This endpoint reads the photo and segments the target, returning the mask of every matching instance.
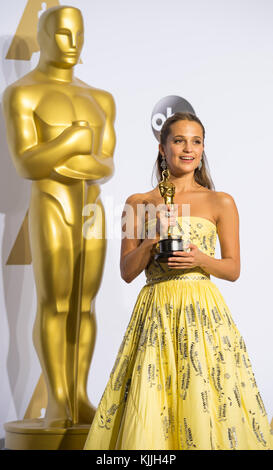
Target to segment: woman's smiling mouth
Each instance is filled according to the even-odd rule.
[[[180,156],[179,158],[184,161],[190,161],[194,160],[194,157],[192,157],[186,156],[188,157],[184,156]]]

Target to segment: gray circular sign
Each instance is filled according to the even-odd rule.
[[[195,114],[194,110],[190,103],[185,99],[179,96],[171,95],[163,98],[159,101],[157,103],[154,107],[151,118],[151,124],[153,132],[157,140],[160,141],[160,133],[162,126],[167,118],[168,118],[177,112],[192,112],[190,113]]]

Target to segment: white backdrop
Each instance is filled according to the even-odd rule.
[[[157,143],[152,132],[150,121],[153,107],[165,95],[179,95],[190,102],[206,128],[205,149],[216,190],[227,192],[235,198],[240,215],[241,277],[234,283],[211,277],[224,296],[236,324],[246,343],[256,380],[270,421],[273,415],[273,349],[272,345],[273,313],[272,299],[273,219],[271,210],[273,159],[271,144],[272,135],[273,5],[269,0],[149,0],[84,0],[64,1],[60,4],[72,5],[81,9],[85,23],[85,43],[82,55],[83,64],[76,67],[76,75],[90,85],[110,91],[114,96],[117,108],[116,129],[115,174],[109,182],[101,186],[104,205],[114,197],[115,218],[107,217],[108,230],[117,233],[108,243],[103,280],[96,300],[97,339],[89,377],[89,395],[93,404],[97,406],[107,382],[138,294],[145,281],[143,273],[129,285],[121,279],[119,268],[120,244],[119,232],[121,209],[129,194],[151,190],[151,175],[157,152]],[[32,325],[35,317],[36,297],[31,266],[5,266],[6,261],[28,206],[30,182],[20,179],[13,168],[7,148],[2,114],[0,120],[1,151],[0,190],[0,234],[2,270],[0,276],[0,308],[1,312],[0,355],[1,381],[0,438],[4,437],[3,423],[11,420],[22,419],[40,373],[40,367],[32,343]],[[0,91],[36,65],[39,53],[34,54],[30,62],[5,60],[5,56],[28,0],[10,0],[1,5],[0,27],[1,73]],[[220,257],[218,241],[216,257]]]

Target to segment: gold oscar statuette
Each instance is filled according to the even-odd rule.
[[[160,239],[157,245],[155,259],[160,262],[167,262],[169,257],[172,256],[175,251],[184,251],[183,246],[183,241],[182,236],[176,235],[174,233],[173,226],[168,226],[167,238]],[[170,205],[170,209],[174,209],[174,204],[175,186],[169,179],[169,170],[162,170],[162,179],[158,186],[160,193],[164,200],[164,205]]]
[[[112,95],[108,92],[88,85],[74,76],[74,67],[79,61],[84,39],[84,27],[82,14],[78,8],[67,6],[57,6],[48,9],[40,16],[37,37],[40,48],[40,59],[36,68],[8,87],[4,92],[3,105],[10,154],[19,175],[32,181],[32,185],[28,216],[30,245],[37,297],[37,312],[33,330],[33,342],[41,365],[42,375],[47,391],[47,404],[44,418],[26,419],[5,424],[6,436],[5,446],[9,449],[82,449],[96,410],[89,400],[87,392],[87,381],[96,338],[95,300],[101,283],[106,251],[105,216],[100,194],[100,184],[107,182],[114,173],[113,156],[116,142],[114,126],[115,114],[115,104]],[[92,218],[92,234],[100,232],[100,236],[87,236],[85,230],[87,221],[91,220],[87,208],[95,205],[96,209]]]

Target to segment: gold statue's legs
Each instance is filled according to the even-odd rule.
[[[91,423],[96,409],[90,403],[87,394],[87,382],[90,365],[94,349],[96,336],[95,298],[99,289],[103,272],[106,245],[105,240],[105,220],[103,207],[99,199],[97,203],[100,209],[91,228],[97,233],[101,231],[102,238],[84,238],[84,260],[83,279],[81,303],[81,319],[79,341],[79,358],[78,362],[79,366],[77,379],[78,383],[77,394],[78,392],[78,417],[80,423]]]
[[[83,235],[82,199],[77,212],[74,207],[76,216],[74,225],[68,225],[64,218],[62,207],[51,195],[41,193],[32,198],[29,213],[29,222],[31,249],[33,258],[33,266],[36,284],[38,309],[33,334],[34,342],[48,389],[48,403],[45,419],[45,427],[68,427],[75,423],[91,424],[95,411],[87,396],[87,380],[96,337],[95,300],[101,281],[105,255],[105,224],[103,207],[100,201],[98,203],[101,209],[92,226],[97,227],[101,232],[102,237],[87,239]]]
[[[70,402],[68,398],[67,365],[67,322],[69,311],[69,300],[72,292],[73,276],[73,246],[72,229],[63,220],[63,216],[56,203],[46,195],[42,195],[39,199],[36,197],[32,199],[29,214],[29,222],[31,249],[33,258],[33,266],[36,284],[37,298],[37,314],[33,332],[34,344],[41,364],[48,390],[48,403],[45,420],[46,426],[66,427],[73,422]]]

